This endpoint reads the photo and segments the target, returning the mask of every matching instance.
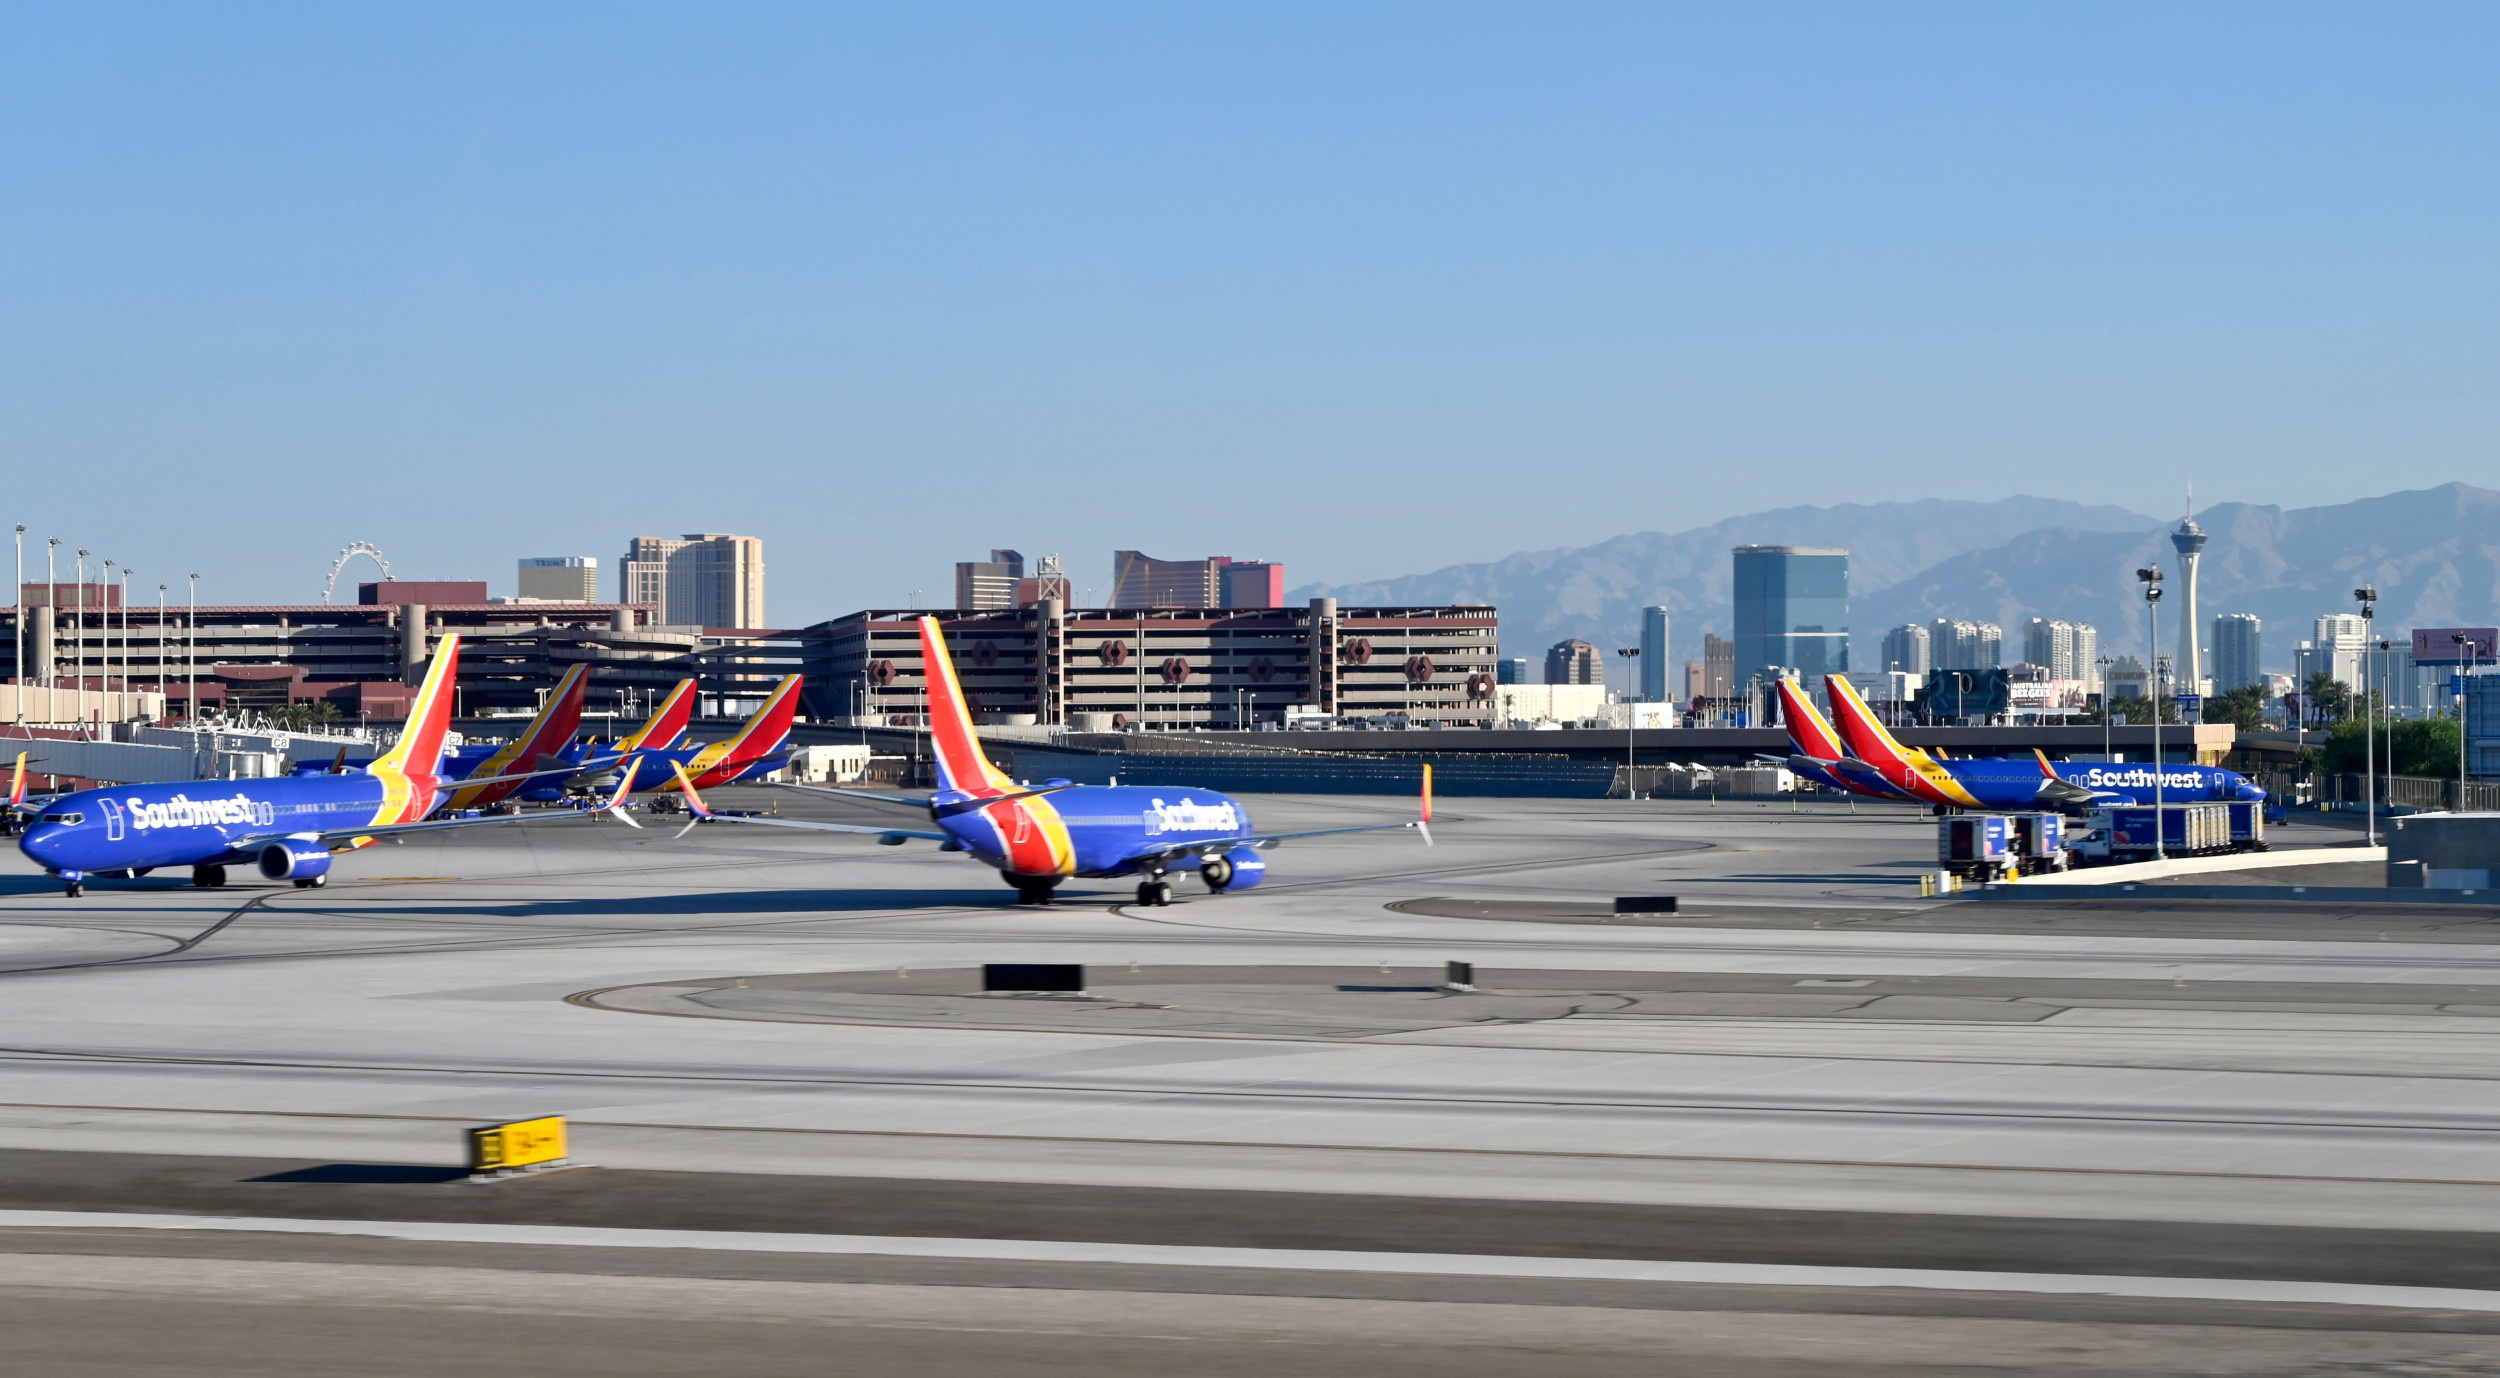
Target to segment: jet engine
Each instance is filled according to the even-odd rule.
[[[308,840],[288,839],[268,844],[258,853],[257,867],[267,879],[316,882],[325,877],[331,865],[332,855],[321,843]]]
[[[1211,891],[1243,890],[1255,887],[1265,878],[1266,862],[1255,847],[1243,845],[1221,855],[1204,858],[1199,867],[1203,879]]]

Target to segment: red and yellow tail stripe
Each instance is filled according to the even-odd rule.
[[[983,750],[945,639],[935,617],[919,619],[930,728],[941,790],[982,798],[1013,793],[1018,787],[991,763]],[[998,854],[1006,858],[1008,873],[1021,876],[1066,876],[1075,873],[1075,849],[1064,819],[1044,795],[1003,801],[980,809],[975,815],[996,830]]]
[[[686,765],[688,775],[703,787],[721,784],[779,747],[789,734],[800,699],[801,675],[795,674],[784,677],[763,703],[731,738],[702,747]],[[661,793],[676,788],[674,780],[658,787]]]
[[[1776,682],[1784,719],[1792,746],[1800,754],[1818,760],[1837,760],[1848,754],[1840,738],[1820,712],[1793,682],[1783,679]]]
[[[1856,756],[1875,769],[1884,781],[1921,802],[1967,808],[1981,808],[1980,801],[1949,771],[1922,752],[1902,746],[1886,730],[1845,676],[1826,676],[1827,691],[1842,738]]]
[[[620,754],[644,749],[665,750],[674,746],[691,720],[696,701],[697,681],[688,677],[678,682],[640,729],[619,743],[616,748]]]
[[[507,775],[526,770],[543,755],[559,755],[572,744],[582,715],[590,666],[582,664],[571,667],[526,730],[468,773],[480,779]],[[520,791],[529,781],[514,779],[491,784],[455,787],[445,804],[454,809],[472,808],[504,799]]]
[[[437,795],[439,770],[453,704],[460,640],[457,634],[446,636],[437,648],[410,713],[405,729],[395,745],[367,766],[367,773],[383,781],[383,799],[372,822],[377,826],[420,821],[432,812]]]

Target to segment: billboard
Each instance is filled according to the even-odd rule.
[[[2487,627],[2451,628],[2417,628],[2413,630],[2413,660],[2416,665],[2492,664],[2500,655],[2500,628]]]

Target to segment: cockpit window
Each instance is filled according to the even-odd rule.
[[[83,814],[72,812],[43,813],[40,817],[41,822],[75,825],[83,822]]]

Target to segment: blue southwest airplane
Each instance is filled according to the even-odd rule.
[[[2079,809],[2113,804],[2174,803],[2263,800],[2266,792],[2238,773],[2217,767],[2132,765],[2073,763],[2060,767],[2035,750],[2031,759],[1940,759],[1896,741],[1844,676],[1830,675],[1824,682],[1840,728],[1837,733],[1795,685],[1783,680],[1777,685],[1792,747],[1789,765],[1800,775],[1862,795],[1913,802],[1934,808],[2002,811]]]
[[[1412,822],[1272,833],[1256,832],[1243,805],[1219,792],[1193,788],[1077,785],[1055,780],[1040,788],[1022,788],[996,769],[984,754],[938,623],[924,616],[919,627],[939,788],[925,800],[796,785],[784,787],[923,809],[935,828],[923,830],[719,814],[705,806],[686,767],[675,767],[693,819],[687,824],[736,823],[877,836],[887,846],[918,838],[935,841],[944,849],[966,852],[999,871],[1024,904],[1048,904],[1057,885],[1070,878],[1138,877],[1137,902],[1154,906],[1171,902],[1171,871],[1195,869],[1212,892],[1247,889],[1262,881],[1267,867],[1259,852],[1287,839],[1414,828],[1430,845],[1430,767],[1424,770],[1421,817]]]
[[[78,897],[89,877],[136,877],[164,867],[189,866],[195,886],[224,885],[227,865],[254,863],[265,878],[307,888],[325,885],[334,854],[413,832],[610,814],[636,827],[620,807],[632,783],[632,769],[615,795],[596,809],[429,820],[451,788],[496,783],[490,779],[446,780],[441,773],[460,638],[445,637],[412,706],[407,728],[393,748],[357,771],[258,779],[121,786],[67,793],[46,801],[18,840],[21,851]]]

